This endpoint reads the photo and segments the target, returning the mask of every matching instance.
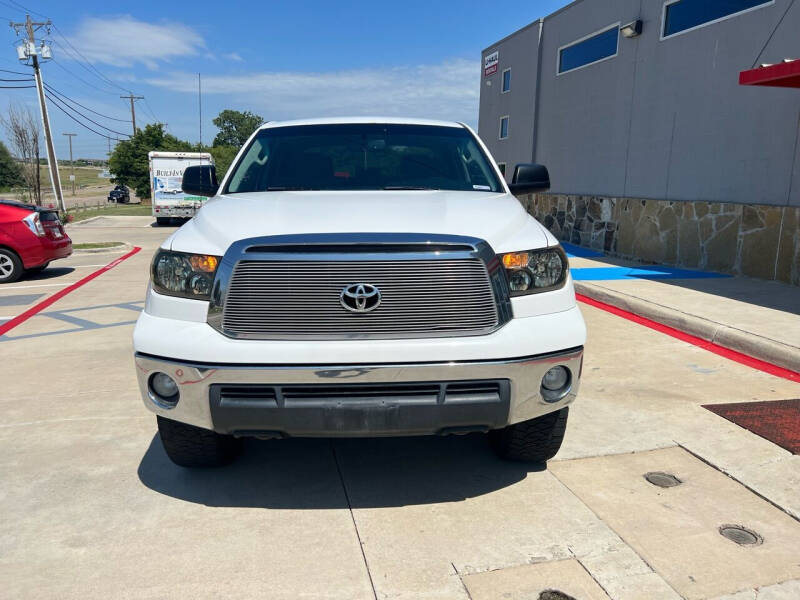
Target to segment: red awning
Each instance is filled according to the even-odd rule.
[[[740,72],[739,81],[740,85],[753,85],[794,88],[800,88],[800,60],[794,60]]]

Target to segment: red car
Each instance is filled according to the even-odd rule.
[[[0,284],[13,282],[19,279],[25,271],[38,272],[46,268],[52,260],[68,257],[72,252],[72,242],[65,232],[56,211],[45,209],[31,205],[0,199]]]

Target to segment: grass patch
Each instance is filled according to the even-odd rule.
[[[85,243],[73,244],[73,249],[78,250],[93,249],[110,248],[122,246],[124,245],[123,242],[97,242],[93,243]]]
[[[76,167],[74,169],[76,180],[76,187],[87,186],[107,186],[112,189],[113,186],[108,179],[98,177],[99,173],[104,169],[96,167]],[[59,165],[59,172],[63,191],[66,197],[70,192],[72,184],[69,179],[71,172],[70,166]],[[42,165],[40,173],[40,179],[42,187],[49,189],[51,188],[49,169],[46,165]]]
[[[144,205],[139,204],[127,205],[122,205],[113,204],[94,209],[78,210],[73,209],[67,211],[73,222],[80,221],[99,216],[152,216],[152,207],[150,204]]]

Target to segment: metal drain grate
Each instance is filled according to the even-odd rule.
[[[653,485],[663,488],[668,488],[680,485],[683,482],[675,476],[671,474],[663,472],[649,472],[644,475],[644,478]]]
[[[748,546],[759,545],[763,543],[763,538],[756,532],[739,525],[724,525],[719,528],[720,534],[727,539],[739,545]]]

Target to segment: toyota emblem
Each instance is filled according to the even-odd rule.
[[[379,289],[375,286],[368,284],[359,283],[346,286],[342,291],[340,295],[340,302],[343,307],[349,311],[355,313],[366,313],[375,310],[381,303],[381,294]]]

